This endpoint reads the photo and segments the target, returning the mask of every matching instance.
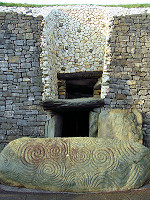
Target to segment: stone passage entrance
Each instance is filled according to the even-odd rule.
[[[93,108],[100,107],[103,103],[100,98],[101,88],[101,80],[102,72],[83,72],[79,73],[74,73],[58,74],[58,95],[59,99],[45,101],[43,105],[46,108],[55,112],[55,116],[47,123],[46,131],[47,129],[47,137],[89,137],[89,129],[90,125],[89,118],[90,112]],[[53,133],[48,133],[49,131]]]
[[[89,135],[89,111],[79,111],[77,112],[73,111],[71,112],[66,112],[62,113],[63,122],[62,131],[62,137],[88,137]]]
[[[101,76],[101,72],[82,72],[78,73],[58,74],[58,95],[60,99],[75,99],[80,98],[99,97],[100,95],[101,89],[101,85],[97,84],[98,80]],[[62,130],[61,137],[89,137],[89,110],[84,110],[84,106],[80,111],[70,111],[62,113],[61,112],[62,120]]]
[[[92,111],[94,107],[95,108],[103,107],[104,105],[104,100],[103,100],[99,98],[95,98],[91,97],[92,98],[88,98],[68,99],[52,99],[46,100],[42,102],[43,107],[47,110],[51,110],[55,112],[55,115],[46,123],[45,132],[45,137],[80,137],[78,136],[86,137],[92,134],[90,132],[91,129],[89,127],[93,126],[93,118],[90,111]]]

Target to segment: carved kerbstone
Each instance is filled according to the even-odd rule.
[[[22,138],[10,142],[7,147],[4,148],[0,155],[0,179],[1,183],[8,184],[14,186],[23,186],[27,188],[48,190],[53,191],[61,191],[84,192],[90,191],[93,192],[108,191],[127,190],[133,188],[138,188],[143,185],[144,182],[149,179],[149,169],[150,159],[149,149],[138,143],[125,141],[121,141],[114,139],[86,138],[49,138],[45,139],[37,138]]]

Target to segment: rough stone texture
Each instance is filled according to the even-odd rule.
[[[106,66],[109,73],[109,91],[105,99],[106,104],[105,108],[117,108],[121,109],[128,108],[135,108],[139,110],[142,114],[143,118],[143,129],[145,133],[144,136],[144,145],[150,147],[150,100],[149,90],[150,92],[150,83],[149,85],[150,77],[150,62],[149,46],[148,46],[150,38],[150,14],[134,14],[136,15],[115,16],[112,22],[111,32],[109,40],[110,52],[110,64]]]
[[[58,93],[57,92],[57,73],[69,73],[89,71],[103,71],[104,62],[105,56],[105,52],[107,40],[107,36],[109,31],[109,24],[110,19],[108,15],[108,12],[98,7],[88,7],[81,8],[83,7],[58,7],[57,9],[53,9],[45,19],[42,40],[41,67],[43,70],[43,77],[44,89],[43,98],[50,97],[57,97]]]
[[[47,109],[55,111],[65,111],[63,112],[70,111],[85,110],[89,110],[93,108],[102,107],[104,106],[104,100],[99,98],[95,98],[91,97],[92,98],[85,98],[69,99],[48,99],[40,103],[42,104],[45,109]]]
[[[93,191],[97,192],[103,191],[107,191],[127,190],[133,188],[137,188],[143,185],[143,183],[149,179],[150,156],[149,149],[138,143],[108,139],[86,138],[56,138],[46,139],[38,138],[34,139],[28,138],[23,138],[12,141],[1,153],[0,156],[0,182],[14,186],[24,186],[33,189],[41,189],[55,191],[65,191],[82,192]]]
[[[99,116],[98,127],[98,137],[101,138],[106,138],[114,139],[114,138],[118,139],[122,141],[127,141],[138,142],[142,143],[143,142],[142,123],[142,115],[136,110],[131,111],[133,112],[129,112],[129,110],[111,109],[110,111],[106,110],[102,111]]]
[[[95,112],[92,112],[92,110],[89,114],[89,137],[97,137],[98,135],[98,123],[99,113]]]
[[[131,9],[94,6],[81,6],[77,6],[32,8],[20,8],[0,7],[0,43],[0,104],[1,108],[0,117],[0,143],[2,143],[2,148],[9,141],[16,138],[28,135],[38,137],[44,136],[44,128],[46,121],[51,118],[51,114],[43,111],[40,106],[37,106],[42,98],[47,96],[50,98],[57,97],[57,73],[61,73],[83,71],[81,72],[102,70],[101,98],[105,98],[106,109],[115,108],[123,109],[126,108],[136,108],[143,114],[144,145],[150,147],[150,107],[149,98],[150,88],[149,83],[150,77],[149,64],[150,12],[150,8]],[[44,90],[41,83],[44,82]],[[41,62],[38,60],[41,56]]]
[[[45,122],[47,118],[47,114],[39,104],[42,98],[42,92],[43,88],[42,83],[42,76],[39,59],[41,50],[40,45],[40,39],[42,32],[42,22],[43,16],[34,17],[21,14],[14,13],[8,13],[2,12],[0,15],[0,100],[0,105],[1,109],[0,116],[0,141],[2,148],[10,141],[19,137],[25,136],[44,137],[44,130]]]
[[[55,114],[51,119],[46,122],[45,129],[45,136],[46,138],[53,137],[61,137],[62,132],[63,122],[61,115],[57,114]]]

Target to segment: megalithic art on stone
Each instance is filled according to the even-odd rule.
[[[62,191],[81,192],[91,192],[114,191],[128,190],[134,188],[138,188],[144,184],[149,179],[150,159],[150,153],[148,148],[137,142],[122,141],[117,139],[87,138],[42,138],[26,138],[28,137],[15,140],[9,143],[3,150],[0,155],[0,183],[7,184],[13,186],[22,186],[28,188],[64,192]]]

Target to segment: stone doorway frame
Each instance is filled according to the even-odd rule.
[[[63,119],[64,121],[62,112],[71,111],[85,111],[85,110],[89,112],[89,124],[88,122],[89,128],[89,136],[93,136],[93,131],[91,131],[91,124],[94,124],[93,119],[93,114],[91,114],[93,109],[99,107],[103,106],[104,104],[103,100],[101,100],[101,81],[103,72],[101,71],[94,71],[92,72],[88,72],[68,73],[59,73],[57,74],[58,86],[58,95],[59,99],[55,99],[47,100],[43,101],[43,107],[44,107],[48,110],[52,110],[54,113],[53,117],[46,123],[45,133],[45,137],[62,137]],[[81,80],[83,79],[87,80],[88,79],[97,79],[96,83],[93,87],[93,97],[82,98],[74,99],[66,99],[67,96],[66,91],[66,84],[67,80]]]

